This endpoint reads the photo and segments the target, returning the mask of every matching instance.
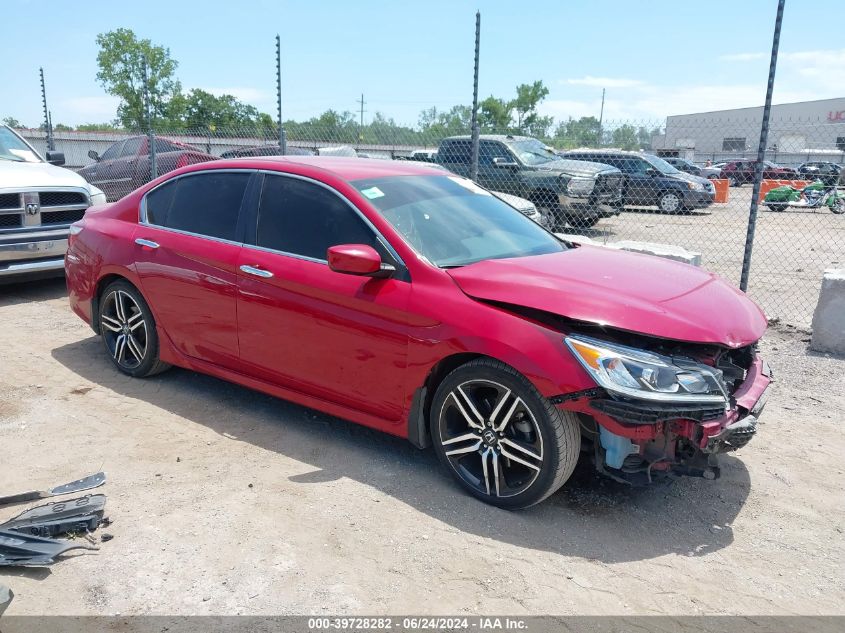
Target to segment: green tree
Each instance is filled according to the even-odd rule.
[[[74,128],[65,124],[60,123],[56,125],[53,127],[54,131],[72,131]]]
[[[181,104],[178,98],[171,104],[181,91],[180,84],[174,75],[178,64],[170,55],[169,49],[155,45],[148,39],[138,39],[132,30],[123,28],[97,35],[96,42],[100,49],[97,56],[98,71],[97,78],[107,92],[120,98],[116,119],[126,128],[139,129],[146,127],[144,96],[145,91],[144,68],[146,63],[147,74],[146,87],[149,97],[152,124],[159,126],[171,124],[180,117],[181,112],[174,112],[173,105]]]
[[[582,117],[577,120],[570,118],[567,121],[559,123],[555,132],[554,139],[557,144],[565,148],[588,147],[595,147],[599,144],[600,126],[599,121],[594,117]]]
[[[259,113],[256,107],[240,102],[236,97],[226,94],[217,96],[200,89],[193,89],[184,97],[183,112],[183,123],[186,130],[199,132],[206,130],[237,134],[241,130],[251,132],[256,128],[259,120]]]
[[[516,98],[510,104],[516,114],[517,124],[517,128],[521,131],[536,125],[538,122],[538,118],[543,118],[544,126],[546,130],[551,126],[552,122],[550,117],[539,117],[536,111],[537,106],[548,96],[549,91],[540,79],[530,84],[521,84],[516,87]]]
[[[2,119],[2,123],[12,128],[23,128],[24,126],[20,121],[13,117],[6,117]]]
[[[478,120],[480,129],[484,132],[508,132],[511,125],[513,108],[512,103],[491,95],[479,103],[479,107]]]
[[[94,132],[113,131],[120,131],[121,128],[111,123],[86,123],[75,126],[78,131]]]
[[[639,149],[639,139],[637,133],[637,129],[632,125],[628,124],[624,124],[613,129],[611,135],[611,142],[614,147],[626,150],[630,150]]]

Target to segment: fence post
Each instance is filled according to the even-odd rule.
[[[155,142],[155,137],[152,125],[151,102],[149,93],[148,72],[147,59],[144,55],[142,67],[143,75],[144,106],[147,132],[148,148],[148,154],[150,158],[151,180],[157,179],[157,164]]]
[[[747,231],[740,282],[740,288],[743,292],[747,292],[753,245],[755,234],[758,206],[758,202],[763,172],[763,162],[767,145],[773,86],[775,77],[780,36],[785,0],[779,0],[776,17],[770,61],[767,89],[762,119],[760,137],[757,152],[757,157]]]
[[[40,78],[45,127],[46,141],[48,150],[53,151],[55,150],[55,146],[52,127],[51,117],[47,106],[45,82],[43,67],[39,67]]]
[[[479,69],[480,37],[480,11],[477,11],[476,16],[475,41],[474,66],[473,99],[473,103],[471,121],[471,156],[470,177],[473,181],[477,181],[478,173],[479,151],[479,134],[477,114],[478,114],[478,91]]]
[[[280,37],[277,33],[276,38],[276,57],[277,91],[277,114],[279,130],[279,145],[282,155],[286,155],[286,135],[282,119],[282,100],[281,77],[281,60]]]

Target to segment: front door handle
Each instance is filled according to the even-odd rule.
[[[151,249],[155,249],[159,248],[159,244],[153,241],[142,238],[135,238],[135,242],[137,245]]]
[[[274,276],[272,272],[252,266],[246,265],[241,265],[240,270],[245,273],[248,274],[264,278],[271,278]]]

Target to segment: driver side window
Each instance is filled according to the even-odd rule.
[[[479,145],[479,165],[493,165],[493,158],[498,158],[503,159],[508,162],[513,162],[514,159],[508,150],[501,143],[486,141],[482,141]]]
[[[260,202],[256,238],[256,245],[276,251],[326,262],[328,247],[344,244],[365,244],[374,248],[385,259],[386,253],[373,231],[364,221],[340,196],[317,184],[292,177],[265,175]]]

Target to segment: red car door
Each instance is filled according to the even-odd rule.
[[[158,323],[178,350],[189,357],[231,368],[237,367],[239,360],[236,302],[237,265],[242,247],[239,224],[240,212],[252,172],[241,170],[229,171],[216,170],[193,173],[171,180],[149,192],[142,203],[142,219],[135,232],[135,261],[143,292]]]
[[[403,378],[408,346],[408,302],[411,284],[399,278],[379,279],[342,274],[329,270],[325,253],[332,244],[367,243],[381,252],[383,257],[397,260],[353,206],[333,190],[312,181],[294,177],[265,174],[253,246],[246,244],[240,254],[238,289],[239,344],[244,371],[256,377],[329,401],[389,420],[398,420],[402,414],[405,389]]]

